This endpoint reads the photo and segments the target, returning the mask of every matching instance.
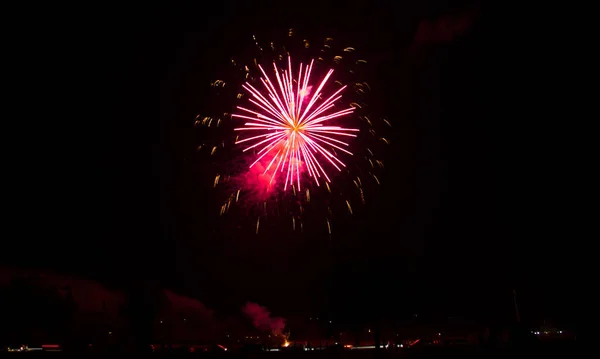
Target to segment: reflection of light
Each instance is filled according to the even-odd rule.
[[[282,346],[284,347],[288,347],[290,344],[286,339]]]

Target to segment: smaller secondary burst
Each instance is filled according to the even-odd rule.
[[[328,125],[328,121],[353,113],[354,108],[350,107],[339,111],[334,111],[335,103],[343,96],[339,95],[347,86],[342,87],[325,100],[321,102],[322,90],[334,71],[329,70],[314,92],[310,94],[310,84],[313,61],[307,66],[300,64],[298,73],[294,74],[292,70],[291,59],[288,56],[288,69],[280,72],[274,62],[274,70],[277,82],[277,87],[270,79],[259,64],[259,67],[264,77],[260,79],[266,90],[266,95],[247,83],[242,86],[253,97],[248,100],[258,108],[251,110],[240,106],[236,108],[254,116],[235,114],[231,116],[249,120],[243,127],[233,129],[239,131],[255,131],[261,134],[238,140],[236,144],[247,142],[252,144],[243,150],[257,149],[257,159],[251,164],[250,168],[267,156],[266,161],[270,160],[264,172],[266,173],[273,168],[269,185],[273,183],[276,173],[285,173],[284,190],[295,181],[300,190],[300,172],[304,164],[309,175],[319,186],[319,179],[324,178],[326,182],[332,182],[323,167],[328,163],[339,171],[346,165],[339,160],[334,152],[325,147],[333,148],[352,155],[348,148],[349,144],[341,139],[348,137],[355,137],[359,129]]]

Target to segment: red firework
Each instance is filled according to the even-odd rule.
[[[331,68],[311,96],[310,86],[313,61],[307,66],[300,64],[296,79],[292,70],[291,59],[288,56],[288,70],[279,71],[274,62],[274,70],[278,87],[271,81],[261,66],[259,67],[264,77],[260,79],[267,91],[266,96],[248,83],[242,86],[253,97],[248,100],[258,108],[251,110],[239,106],[236,108],[254,116],[235,114],[231,116],[249,120],[243,127],[233,129],[239,131],[257,131],[261,134],[236,141],[236,144],[247,142],[252,144],[243,150],[257,149],[257,159],[251,164],[250,168],[268,155],[272,157],[265,169],[264,174],[274,167],[269,184],[272,184],[276,174],[285,172],[284,190],[295,181],[300,190],[300,173],[305,165],[309,176],[319,185],[319,179],[323,177],[327,182],[331,181],[324,168],[327,162],[339,171],[346,165],[338,159],[334,151],[325,147],[333,148],[352,155],[348,149],[349,143],[340,140],[345,137],[355,137],[359,129],[328,125],[328,121],[352,113],[355,108],[351,107],[338,111],[332,110],[346,86],[342,87],[322,102],[322,90],[333,73]]]

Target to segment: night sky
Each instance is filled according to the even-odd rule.
[[[540,119],[559,113],[545,105],[553,99],[543,79],[527,25],[532,25],[508,9],[465,2],[454,8],[438,2],[416,1],[398,5],[377,5],[373,2],[352,1],[343,6],[326,0],[282,14],[281,3],[271,6],[257,2],[219,1],[209,5],[174,5],[162,8],[82,9],[77,17],[54,21],[60,32],[37,31],[27,63],[34,73],[29,86],[37,89],[28,99],[41,109],[26,115],[26,141],[16,149],[24,158],[15,162],[15,191],[10,194],[15,255],[6,260],[12,265],[47,268],[85,276],[122,289],[150,281],[198,299],[219,312],[236,312],[246,300],[255,301],[282,315],[293,313],[326,313],[335,317],[411,316],[414,312],[432,316],[503,317],[512,315],[511,288],[516,288],[522,301],[522,316],[534,320],[546,318],[568,319],[573,301],[567,259],[556,254],[569,252],[568,238],[572,233],[559,148],[552,138],[560,131]],[[203,173],[196,154],[193,121],[210,100],[206,96],[210,82],[255,31],[279,36],[291,27],[317,40],[329,36],[358,49],[371,63],[379,108],[393,122],[392,145],[387,160],[381,200],[352,228],[321,236],[235,236],[212,232],[211,219],[219,210],[210,199],[213,174]]]

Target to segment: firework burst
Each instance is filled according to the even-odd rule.
[[[277,87],[259,64],[262,75],[261,81],[266,91],[266,96],[247,82],[243,87],[251,96],[249,102],[256,106],[256,111],[240,106],[236,107],[245,114],[233,114],[232,117],[248,120],[243,127],[235,128],[234,131],[249,131],[260,134],[238,140],[235,144],[252,143],[243,152],[257,148],[257,157],[250,167],[265,158],[269,159],[263,174],[270,173],[270,186],[278,172],[285,176],[284,190],[290,185],[297,184],[297,189],[301,189],[301,173],[304,168],[318,186],[320,179],[331,182],[324,167],[326,162],[339,171],[346,166],[333,152],[324,146],[331,147],[352,156],[347,149],[349,144],[341,139],[345,137],[356,137],[360,129],[331,125],[332,120],[351,114],[355,108],[351,107],[336,111],[336,104],[346,86],[340,88],[324,100],[322,91],[333,73],[332,68],[328,71],[314,92],[309,93],[312,86],[311,77],[314,60],[307,66],[300,65],[296,78],[293,71],[291,59],[288,55],[288,69],[281,71],[273,64]]]
[[[313,46],[311,41],[298,37],[291,31],[276,42],[261,42],[253,36],[252,47],[241,52],[242,56],[231,59],[232,68],[224,69],[221,79],[211,82],[214,95],[204,115],[197,115],[196,122],[202,171],[211,173],[210,184],[217,198],[222,231],[237,231],[240,227],[257,234],[266,230],[318,233],[332,234],[335,228],[344,228],[355,221],[349,218],[362,215],[379,194],[379,187],[388,140],[383,134],[391,126],[389,121],[378,116],[377,108],[370,106],[372,96],[366,64],[353,47],[341,47],[331,38],[326,38],[322,46]]]

